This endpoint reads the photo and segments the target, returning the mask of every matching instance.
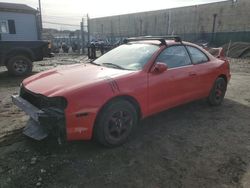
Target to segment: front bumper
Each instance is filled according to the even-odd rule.
[[[17,95],[13,95],[12,98],[13,103],[21,109],[28,115],[30,116],[30,118],[26,126],[23,131],[23,133],[27,136],[32,138],[36,140],[41,140],[45,138],[49,135],[51,134],[61,139],[65,135],[64,114],[64,113],[55,108],[39,109],[26,100],[21,97]]]

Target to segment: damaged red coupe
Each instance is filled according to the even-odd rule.
[[[65,138],[68,140],[88,140],[93,137],[100,143],[106,146],[116,146],[124,143],[132,133],[139,120],[151,115],[182,104],[206,97],[210,105],[219,105],[222,103],[230,77],[230,73],[229,62],[224,58],[222,52],[217,55],[221,57],[215,57],[202,48],[194,44],[182,41],[180,37],[150,37],[130,38],[125,40],[124,44],[110,51],[94,61],[89,63],[73,65],[54,69],[36,74],[24,80],[21,86],[19,96],[12,96],[13,102],[31,117],[24,129],[24,134],[35,139],[40,140],[51,134],[60,139]]]

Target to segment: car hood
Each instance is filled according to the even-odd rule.
[[[99,82],[125,75],[133,73],[134,71],[123,70],[111,68],[103,67],[95,65],[89,64],[79,64],[73,65],[68,66],[60,67],[54,69],[39,73],[28,78],[23,81],[23,86],[27,89],[35,93],[44,95],[49,97],[56,96],[60,96],[64,92],[71,91],[79,88],[86,87]]]

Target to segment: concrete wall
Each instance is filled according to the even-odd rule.
[[[20,13],[8,12],[0,12],[0,20],[5,20],[3,21],[11,20],[15,20],[15,24],[16,34],[3,33],[1,34],[2,38],[2,41],[27,41],[38,40],[38,35],[36,21],[36,16],[33,14]]]
[[[90,19],[90,33],[97,38],[110,37],[110,38],[123,37],[147,35],[160,35],[175,34],[180,35],[185,39],[193,41],[201,39],[212,40],[212,38],[219,43],[222,43],[230,40],[246,40],[250,41],[250,0],[236,0],[238,1],[228,0],[229,1],[192,6],[177,8],[131,14],[99,18]],[[224,37],[223,41],[218,42],[219,38],[217,37]]]

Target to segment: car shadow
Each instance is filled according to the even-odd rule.
[[[164,135],[167,135],[173,133],[173,131],[178,134],[178,130],[188,128],[190,129],[195,128],[209,124],[208,128],[212,128],[215,126],[214,123],[223,119],[231,113],[233,112],[235,117],[242,115],[242,111],[246,112],[250,112],[250,108],[234,101],[226,98],[221,106],[213,107],[207,104],[205,100],[201,100],[182,105],[178,107],[173,108],[151,116],[144,119],[140,121],[135,131],[127,143],[121,146],[125,148],[128,147],[132,147],[138,144],[138,142],[143,144],[146,140],[152,140],[152,144],[154,144],[153,138],[156,137],[156,139],[161,136],[164,130]],[[52,138],[46,139],[43,141],[39,141],[37,142],[32,139],[26,139],[28,144],[36,150],[37,149],[42,152],[40,147],[55,151],[55,148],[79,147],[83,150],[93,147],[96,149],[102,148],[104,147],[98,144],[93,141],[76,141],[64,142],[62,145],[58,144],[56,140]],[[229,128],[231,124],[229,121],[227,125]],[[11,137],[10,133],[7,137]],[[112,149],[119,148],[116,147]]]

